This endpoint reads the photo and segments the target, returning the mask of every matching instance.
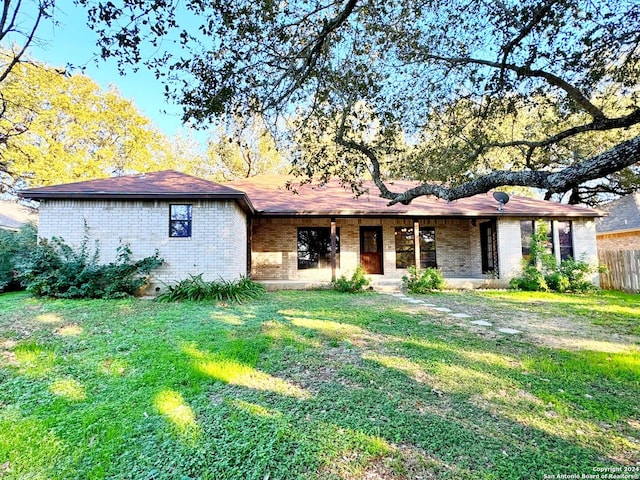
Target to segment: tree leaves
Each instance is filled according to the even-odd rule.
[[[634,0],[583,2],[579,0],[508,0],[500,2],[480,2],[469,0],[401,0],[392,4],[379,0],[360,1],[272,2],[189,0],[184,2],[119,0],[109,9],[100,9],[101,1],[77,0],[89,8],[90,23],[100,35],[100,46],[126,66],[144,63],[168,80],[168,95],[184,105],[186,119],[207,126],[213,117],[257,112],[277,125],[277,118],[297,116],[304,123],[333,128],[326,135],[342,142],[334,151],[345,156],[342,160],[322,158],[301,152],[310,172],[352,162],[351,175],[362,175],[362,165],[367,163],[375,176],[391,153],[348,130],[356,123],[335,121],[343,116],[353,118],[355,105],[366,105],[372,112],[372,123],[407,139],[411,151],[419,139],[421,156],[414,155],[413,167],[395,172],[429,181],[462,182],[491,174],[494,167],[533,173],[519,178],[532,186],[546,188],[542,178],[585,158],[567,153],[567,144],[591,141],[593,131],[620,131],[619,142],[631,139],[636,132],[624,130],[640,123],[640,27],[640,5]],[[148,47],[173,43],[182,47],[174,60]],[[496,175],[481,185],[490,185],[514,176]],[[626,110],[608,107],[622,97]],[[469,107],[463,124],[458,123],[464,106]],[[606,149],[604,144],[592,154],[601,155]],[[418,166],[419,157],[426,159],[423,168]],[[317,152],[325,154],[333,149],[324,147]],[[497,140],[511,130],[511,137]],[[449,190],[446,198],[454,198],[453,190]],[[158,55],[170,63],[157,61]]]

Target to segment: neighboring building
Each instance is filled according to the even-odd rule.
[[[534,220],[548,221],[550,246],[558,258],[572,256],[597,264],[594,220],[600,213],[596,210],[515,196],[502,208],[490,193],[451,202],[422,196],[407,205],[388,206],[387,201],[375,195],[375,187],[358,198],[335,182],[320,187],[309,185],[297,186],[295,193],[285,188],[286,176],[262,176],[220,185],[173,171],[159,172],[32,189],[21,192],[24,197],[41,201],[39,235],[43,237],[61,236],[69,243],[80,244],[86,229],[92,239],[98,239],[105,262],[111,260],[120,241],[130,244],[136,258],[151,255],[157,248],[167,263],[154,274],[154,282],[170,283],[201,272],[205,279],[232,278],[249,274],[256,280],[279,287],[302,287],[330,281],[333,276],[352,273],[358,264],[362,264],[375,282],[399,281],[410,265],[439,268],[451,286],[506,285],[509,279],[521,272],[522,258],[526,253]],[[410,182],[395,182],[392,187],[399,191],[413,186]]]
[[[17,231],[26,223],[36,223],[38,216],[36,210],[19,204],[15,202],[0,200],[0,229],[6,230]]]
[[[609,214],[605,217],[599,218],[596,222],[596,233],[598,250],[640,250],[640,191],[618,199],[600,207]]]

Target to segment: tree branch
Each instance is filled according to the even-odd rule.
[[[346,129],[346,119],[350,110],[346,106],[342,112],[340,125],[337,131],[335,140],[337,144],[349,149],[357,151],[366,156],[370,163],[370,170],[374,183],[381,193],[381,197],[384,198],[391,199],[393,195],[388,189],[382,180],[380,164],[376,154],[373,149],[361,143],[346,139],[344,136]]]
[[[541,22],[550,11],[554,4],[558,3],[558,0],[547,0],[547,2],[540,6],[534,13],[531,19],[514,39],[507,43],[503,49],[502,62],[501,60],[502,67],[500,79],[502,83],[504,76],[504,69],[507,64],[507,59],[510,54],[518,43],[528,36],[533,30],[536,25]]]
[[[316,38],[302,48],[296,57],[305,59],[302,66],[288,69],[275,84],[279,85],[288,77],[296,80],[272,103],[275,105],[280,104],[302,85],[312,72],[315,67],[330,34],[337,29],[344,23],[354,10],[358,0],[349,0],[344,9],[334,18],[330,21],[326,22],[322,30]]]
[[[512,71],[521,76],[544,79],[551,85],[561,89],[595,120],[601,120],[606,118],[603,112],[597,107],[578,89],[560,77],[549,72],[538,69],[534,70],[527,66],[520,66],[512,64],[472,58],[462,57],[444,57],[436,55],[427,54],[420,58],[423,60],[433,60],[454,65],[478,65],[487,66],[498,69],[506,69]]]
[[[406,204],[421,196],[432,195],[451,201],[487,192],[501,186],[522,186],[545,189],[551,192],[565,192],[578,185],[591,180],[598,179],[632,165],[640,162],[640,136],[620,144],[601,154],[556,172],[528,171],[496,171],[455,187],[449,187],[437,184],[424,184],[402,193],[392,192],[387,189],[381,191],[381,197],[390,200],[389,205],[400,203]]]

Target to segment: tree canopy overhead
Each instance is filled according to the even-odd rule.
[[[270,119],[282,114],[318,136],[330,135],[333,147],[315,145],[315,155],[299,155],[298,166],[308,174],[341,175],[347,182],[369,170],[384,197],[393,202],[409,202],[420,195],[432,194],[451,200],[510,185],[544,188],[549,195],[596,187],[599,180],[613,175],[619,178],[636,174],[640,159],[640,5],[637,0],[423,0],[343,0],[289,1],[209,0],[75,0],[87,8],[90,26],[98,33],[102,57],[116,57],[123,71],[143,63],[165,81],[168,94],[184,106],[185,119],[206,125],[215,115],[257,112]],[[424,184],[407,192],[395,192],[384,182],[388,174],[421,180]],[[308,133],[300,137],[309,144],[314,136]]]

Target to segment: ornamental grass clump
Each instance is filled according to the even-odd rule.
[[[187,278],[180,281],[174,285],[168,285],[165,291],[158,295],[157,300],[161,302],[194,301],[227,301],[239,303],[249,300],[257,299],[265,293],[265,289],[263,285],[253,281],[247,277],[243,276],[236,280],[227,280],[221,279],[217,281],[204,281],[201,274],[196,275],[191,275]]]

